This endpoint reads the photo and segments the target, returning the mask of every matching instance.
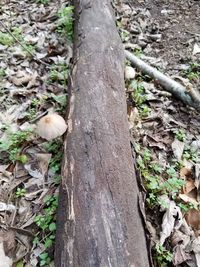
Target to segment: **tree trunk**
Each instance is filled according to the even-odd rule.
[[[68,129],[64,147],[64,156],[57,222],[57,228],[55,262],[55,267],[145,267],[149,266],[145,235],[138,206],[138,189],[131,152],[127,118],[123,68],[124,56],[122,44],[117,32],[111,6],[109,0],[81,0],[75,2],[75,33],[74,64],[72,75],[71,93],[69,102]]]

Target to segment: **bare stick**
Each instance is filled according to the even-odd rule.
[[[146,63],[131,53],[129,51],[125,50],[125,55],[128,60],[137,68],[144,73],[148,75],[158,81],[164,88],[186,104],[191,106],[200,111],[200,100],[199,93],[195,90],[191,88],[186,89],[185,87],[180,84],[169,77],[168,77],[156,69],[150,66]]]
[[[25,46],[21,43],[9,29],[0,21],[1,26],[6,30],[6,31],[18,44],[33,57],[34,60],[39,62],[49,67],[51,66],[51,65],[45,62],[40,59],[35,58],[34,54]]]

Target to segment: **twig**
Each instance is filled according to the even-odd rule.
[[[18,44],[33,57],[34,60],[43,64],[49,67],[51,66],[51,65],[45,62],[40,59],[35,58],[34,54],[25,46],[20,42],[8,28],[4,25],[2,21],[0,21],[1,26],[6,30],[6,31]]]
[[[200,37],[200,34],[194,32],[188,31],[185,32],[188,33],[192,35],[196,35],[196,36]]]
[[[186,104],[191,106],[200,111],[200,98],[195,96],[199,94],[197,93],[196,95],[193,93],[195,89],[191,90],[191,88],[186,88],[180,84],[169,77],[168,77],[156,69],[150,66],[146,63],[131,53],[129,51],[125,50],[125,55],[128,60],[137,68],[144,73],[148,75],[156,80],[168,91],[181,100]],[[192,95],[191,93],[190,91],[192,91]]]
[[[29,121],[29,123],[33,123],[40,119],[41,117],[45,116],[48,112],[48,110],[46,110],[46,111],[39,115],[35,118]]]

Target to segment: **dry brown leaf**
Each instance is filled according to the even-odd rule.
[[[192,175],[192,169],[191,168],[183,167],[180,169],[180,178],[185,179],[187,178],[185,177],[191,177]]]
[[[31,76],[31,80],[29,81],[27,87],[28,89],[31,88],[36,85],[36,80],[38,76],[37,72],[35,71]]]
[[[48,166],[51,159],[52,154],[48,153],[37,153],[36,156],[38,160],[39,166],[40,169],[42,174],[45,176],[45,174],[46,174],[48,170]]]
[[[16,75],[14,75],[16,76],[11,78],[12,83],[13,83],[17,86],[23,85],[27,85],[31,80],[32,79],[32,75],[31,75],[24,71],[18,71]]]
[[[28,251],[30,251],[32,244],[31,240],[33,239],[27,234],[23,234],[25,233],[25,230],[22,234],[22,230],[21,232],[19,228],[18,231],[16,233],[17,240],[19,240],[18,247],[17,245],[15,257],[15,262],[17,262],[22,259],[26,254],[27,256]]]
[[[13,258],[14,258],[16,245],[15,237],[16,235],[15,231],[11,230],[7,230],[9,231],[1,231],[0,234],[0,242],[3,242],[3,245],[5,253],[8,257]]]
[[[150,148],[151,147],[156,147],[160,149],[161,150],[162,150],[166,151],[166,147],[164,143],[165,142],[163,142],[159,139],[154,136],[152,136],[146,135],[143,140],[143,142],[145,142],[145,138],[147,137],[146,144],[148,144]]]
[[[195,209],[191,209],[186,213],[185,217],[186,221],[188,224],[190,226],[196,230],[200,230],[200,211],[199,211]]]
[[[137,123],[140,119],[139,118],[139,113],[137,108],[135,106],[134,108],[132,107],[130,108],[129,109],[128,119],[129,123],[129,129],[132,129]]]
[[[196,188],[194,182],[194,180],[187,180],[185,185],[184,185],[182,190],[184,194],[188,194],[189,193],[194,189]]]
[[[181,199],[186,203],[191,203],[195,205],[198,205],[198,202],[196,201],[196,197],[195,193],[194,196],[189,196],[185,194],[179,194],[180,199]]]

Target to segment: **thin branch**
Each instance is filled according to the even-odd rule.
[[[168,77],[156,69],[150,66],[146,63],[131,53],[129,51],[125,50],[125,55],[128,60],[137,68],[142,72],[148,75],[158,81],[165,89],[171,93],[176,97],[186,104],[191,106],[200,111],[200,96],[198,92],[192,88],[186,88],[180,84],[169,77]]]
[[[10,28],[6,28],[8,27],[4,25],[2,21],[0,21],[1,26],[5,29],[8,34],[17,42],[20,46],[32,56],[35,61],[42,63],[42,64],[47,66],[50,67],[50,64],[49,64],[45,62],[40,59],[35,58],[34,54],[25,46],[19,41],[9,29]]]

